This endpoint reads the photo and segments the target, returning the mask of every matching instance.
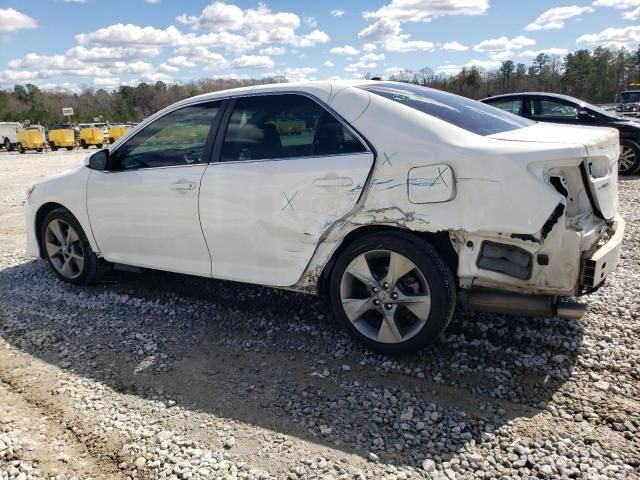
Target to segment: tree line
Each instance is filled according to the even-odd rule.
[[[484,72],[473,66],[463,68],[457,75],[436,74],[429,67],[416,72],[406,71],[395,74],[391,79],[435,88],[477,99],[499,94],[528,91],[542,91],[560,93],[576,97],[591,103],[614,103],[618,93],[632,86],[640,89],[640,47],[635,51],[625,49],[613,50],[601,46],[593,50],[578,50],[563,57],[541,53],[536,56],[530,65],[509,60],[504,61],[496,72]]]
[[[617,93],[634,84],[640,84],[640,47],[635,51],[625,49],[615,50],[599,47],[594,50],[578,50],[563,57],[539,53],[529,65],[506,59],[496,72],[485,72],[474,66],[465,67],[456,75],[448,75],[425,68],[419,71],[404,71],[393,75],[391,79],[435,88],[478,99],[493,95],[522,91],[547,91],[571,95],[593,103],[614,103]],[[284,77],[272,78],[240,80],[234,79],[205,79],[197,81],[175,84],[160,82],[153,84],[141,83],[136,86],[122,86],[112,91],[86,87],[79,93],[44,92],[34,84],[17,85],[10,91],[0,91],[0,121],[28,121],[45,125],[64,121],[62,107],[73,107],[75,115],[74,120],[80,122],[90,122],[97,118],[101,121],[120,122],[137,122],[158,110],[179,100],[200,94],[239,87],[286,81]]]

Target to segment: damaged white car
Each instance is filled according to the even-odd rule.
[[[618,263],[625,222],[617,213],[618,132],[612,129],[539,124],[475,101],[435,90],[395,82],[338,81],[270,85],[217,92],[181,101],[152,116],[107,149],[90,155],[85,165],[34,185],[27,200],[28,252],[48,260],[58,277],[75,284],[94,283],[109,265],[120,264],[244,282],[327,295],[338,319],[354,337],[383,354],[410,352],[432,343],[448,325],[458,299],[475,309],[542,316],[579,317],[584,306],[565,299],[597,289]]]

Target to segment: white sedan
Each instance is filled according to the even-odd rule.
[[[373,81],[334,81],[269,85],[217,92],[184,100],[153,115],[107,149],[92,154],[85,165],[34,185],[27,200],[28,253],[47,260],[62,280],[77,284],[94,283],[110,265],[120,264],[257,284],[327,295],[337,317],[351,334],[375,350],[388,354],[414,351],[438,339],[452,317],[458,299],[473,309],[542,316],[579,317],[583,306],[563,299],[597,289],[618,263],[625,221],[617,214],[617,184],[618,132],[612,129],[540,124],[456,95],[402,83]]]

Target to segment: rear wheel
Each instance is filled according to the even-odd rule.
[[[41,147],[37,148],[36,149],[37,152],[42,152],[43,150],[43,148]]]
[[[630,175],[640,170],[640,147],[637,143],[627,139],[623,139],[621,142],[621,151],[619,159],[619,173],[622,175]]]
[[[109,140],[109,144],[113,144],[115,141],[116,140],[112,137],[110,137]]]
[[[5,138],[4,143],[4,145],[7,151],[13,151],[13,146],[8,138]]]
[[[65,147],[67,149],[65,150],[71,151],[73,150],[73,146],[69,146]]]
[[[21,143],[18,143],[17,147],[20,154],[24,154],[26,151],[26,150],[22,145]]]
[[[97,149],[101,149],[103,145],[104,144],[97,144],[95,145]]]
[[[52,151],[57,151],[58,147],[54,144],[56,143],[52,141],[51,143],[50,141],[50,147]]]
[[[85,140],[81,140],[81,145],[83,149],[88,149],[89,145],[87,144]]]
[[[449,323],[454,311],[456,294],[453,274],[436,250],[429,244],[409,236],[393,233],[379,233],[362,238],[348,248],[340,255],[330,276],[329,295],[334,312],[345,329],[355,338],[373,350],[385,354],[400,354],[414,352],[435,342]]]
[[[98,258],[92,250],[86,235],[78,222],[67,210],[62,208],[54,210],[47,215],[42,223],[40,235],[42,249],[50,265],[58,277],[67,282],[77,284],[88,284],[99,280],[109,268],[109,264]]]

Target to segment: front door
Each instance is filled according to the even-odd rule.
[[[151,123],[110,154],[108,172],[92,171],[87,186],[87,205],[93,234],[103,257],[109,261],[144,267],[206,276],[210,275],[211,258],[201,229],[198,211],[198,197],[201,180],[210,158],[217,116],[221,109],[221,101],[189,105],[170,112]]]
[[[375,157],[356,134],[314,100],[302,95],[279,94],[243,97],[235,100],[226,131],[219,141],[220,161],[212,163],[204,174],[200,197],[201,222],[212,257],[212,276],[219,278],[276,286],[290,286],[297,282],[309,261],[323,233],[355,207]]]

